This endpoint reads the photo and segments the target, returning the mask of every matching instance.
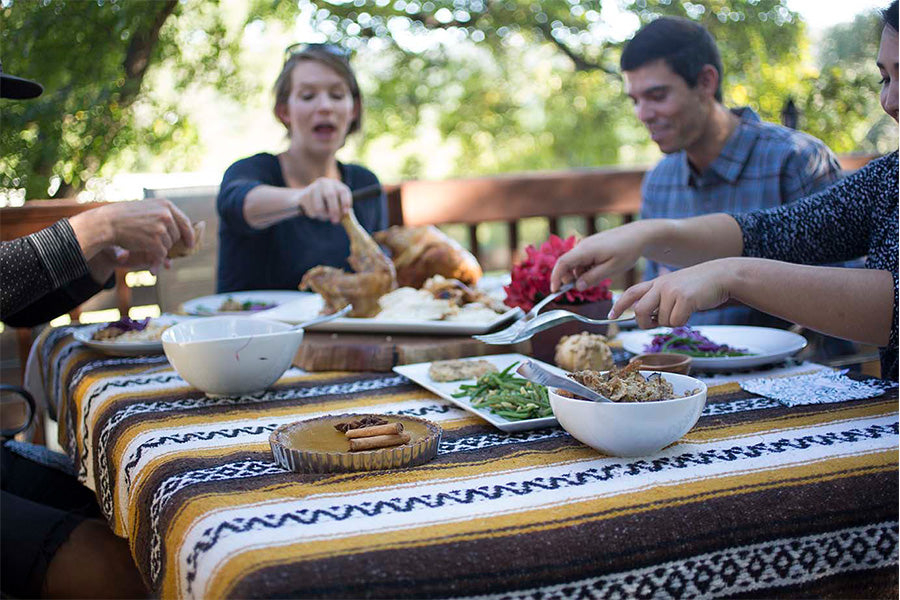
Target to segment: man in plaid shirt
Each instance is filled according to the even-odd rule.
[[[715,40],[702,25],[683,18],[661,17],[640,30],[624,49],[620,63],[628,96],[632,99],[637,117],[643,122],[665,156],[643,181],[641,218],[682,218],[717,212],[743,212],[792,202],[828,186],[840,177],[840,167],[833,153],[819,139],[779,125],[763,122],[750,107],[729,110],[723,105],[721,88],[722,66]],[[787,325],[783,321],[743,306],[732,306],[693,315],[690,324],[724,324]],[[644,278],[651,279],[673,268],[650,262]]]

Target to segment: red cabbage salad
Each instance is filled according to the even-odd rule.
[[[695,357],[726,357],[747,356],[754,355],[746,349],[734,348],[724,344],[718,344],[688,326],[672,328],[668,333],[656,334],[648,345],[643,350],[649,353],[674,352]]]
[[[150,316],[140,320],[134,320],[126,316],[114,322],[111,322],[101,329],[117,329],[123,332],[138,331],[144,331],[150,322]]]

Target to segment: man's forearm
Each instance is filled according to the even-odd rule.
[[[57,317],[70,311],[84,302],[105,287],[110,287],[114,283],[112,279],[103,284],[97,282],[90,274],[86,274],[81,277],[69,283],[65,286],[51,291],[37,298],[13,312],[3,315],[3,322],[14,327],[31,327],[48,322]]]

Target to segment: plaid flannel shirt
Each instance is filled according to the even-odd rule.
[[[698,174],[689,166],[686,151],[668,154],[643,180],[641,218],[683,218],[719,212],[739,213],[791,203],[826,187],[840,178],[841,170],[836,158],[823,142],[809,135],[778,125],[762,121],[752,109],[746,107],[732,110],[740,118],[740,122],[717,158],[702,174]],[[694,314],[689,322],[694,325],[715,324],[785,325],[783,321],[748,308],[736,306]],[[676,268],[648,261],[644,279],[650,279]]]

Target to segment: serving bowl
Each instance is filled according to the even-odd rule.
[[[702,381],[685,375],[670,373],[660,373],[673,387],[676,399],[642,402],[596,402],[561,396],[557,388],[548,388],[551,408],[560,425],[577,440],[605,454],[620,457],[638,457],[652,455],[679,439],[695,425],[706,403],[707,387]],[[640,371],[646,378],[654,371]],[[691,390],[697,391],[689,396],[681,396]]]
[[[688,355],[684,354],[669,352],[662,352],[658,353],[645,353],[632,357],[629,361],[629,363],[640,361],[642,367],[648,370],[683,374],[688,375],[690,371],[692,363],[692,357]]]
[[[226,316],[190,320],[170,327],[162,335],[163,349],[168,359],[183,379],[211,396],[232,396],[262,391],[277,381],[290,365],[303,339],[303,330],[281,322],[238,316]]]

